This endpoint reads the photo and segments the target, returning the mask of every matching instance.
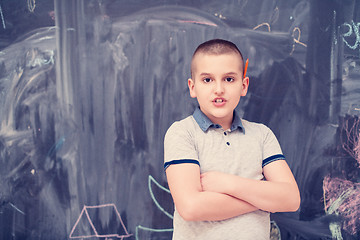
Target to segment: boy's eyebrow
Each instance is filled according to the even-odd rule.
[[[225,75],[238,75],[238,73],[234,72],[229,72],[227,73],[223,74]]]
[[[238,75],[238,73],[234,72],[228,72],[226,73],[222,74],[224,75]],[[204,72],[199,75],[201,76],[206,76],[211,75],[213,74],[209,73]]]
[[[205,76],[210,75],[212,74],[204,72],[199,75],[201,76]]]

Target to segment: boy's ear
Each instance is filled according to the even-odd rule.
[[[194,79],[193,81],[190,77],[188,80],[188,86],[190,95],[192,98],[196,98],[196,94],[194,88],[195,84],[194,86]]]
[[[241,96],[246,96],[248,90],[249,84],[249,77],[245,77],[242,82],[242,87]]]

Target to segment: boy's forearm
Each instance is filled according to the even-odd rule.
[[[216,221],[223,220],[237,216],[257,210],[257,208],[250,204],[244,201],[225,194],[214,191],[207,191],[202,188],[200,180],[200,170],[199,165],[182,163],[182,164],[174,165],[167,168],[166,172],[170,190],[178,213],[187,221]]]
[[[297,187],[290,183],[282,182],[273,182],[257,180],[243,178],[236,176],[231,176],[233,184],[227,186],[229,187],[224,191],[228,194],[234,197],[241,199],[250,203],[262,210],[270,212],[281,212],[296,211],[299,206],[299,201],[300,199]]]
[[[183,218],[188,221],[218,221],[227,219],[251,212],[258,210],[256,207],[244,201],[228,195],[220,193],[214,192],[208,192],[199,192],[195,195],[188,199],[191,199],[187,208],[187,213]]]
[[[285,161],[277,161],[266,166],[263,171],[264,175],[267,180],[258,180],[245,178],[235,175],[219,172],[208,172],[201,174],[201,182],[203,190],[217,192],[227,194],[249,203],[262,210],[270,212],[286,212],[295,211],[299,208],[300,202],[300,194],[295,180],[290,170]]]

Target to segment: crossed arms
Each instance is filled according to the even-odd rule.
[[[290,169],[285,160],[279,160],[266,165],[263,170],[266,181],[257,180],[242,178],[238,176],[219,172],[208,172],[200,175],[200,167],[196,164],[187,163],[172,165],[167,168],[166,173],[170,190],[177,210],[182,217],[187,221],[216,221],[223,220],[254,211],[259,209],[264,211],[273,212],[286,212],[295,211],[299,208],[300,202],[300,196],[298,187]]]

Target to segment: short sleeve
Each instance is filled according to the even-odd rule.
[[[263,167],[275,161],[280,160],[285,160],[285,157],[282,152],[280,145],[275,135],[271,130],[271,129],[265,126],[264,127],[264,137],[263,154],[263,158],[262,167]]]
[[[164,142],[164,168],[166,171],[166,168],[173,164],[190,163],[199,164],[198,152],[197,152],[194,140],[194,135],[192,130],[188,127],[184,121],[180,121],[172,124],[168,130],[165,135]]]

